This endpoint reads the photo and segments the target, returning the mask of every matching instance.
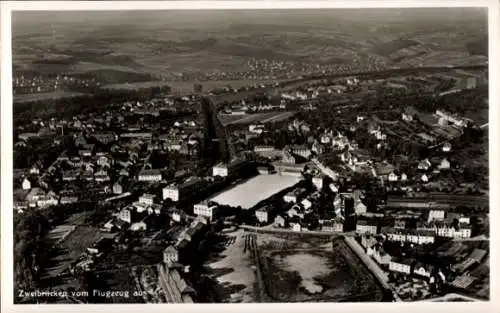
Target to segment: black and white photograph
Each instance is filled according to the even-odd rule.
[[[3,267],[1,278],[12,277],[12,304],[334,303],[389,302],[490,302],[490,260],[490,84],[488,7],[419,7],[264,9],[59,10],[11,11],[11,104],[11,123],[2,122],[2,241],[6,235],[4,224],[9,225],[11,268]],[[9,189],[9,198],[3,198],[5,188]]]

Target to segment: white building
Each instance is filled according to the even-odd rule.
[[[289,192],[285,195],[284,194],[283,200],[288,203],[293,202],[291,203],[296,203],[298,199],[299,198],[303,195],[305,194],[306,190],[302,188],[299,188]]]
[[[39,208],[44,208],[49,206],[56,205],[59,203],[58,199],[55,198],[51,196],[41,196],[36,203]]]
[[[389,264],[389,269],[390,271],[397,272],[410,275],[409,274],[411,273],[411,261],[409,260],[404,259],[402,260],[396,260],[392,259]]]
[[[139,173],[138,178],[139,181],[150,182],[158,182],[162,180],[162,176],[159,170],[143,170]]]
[[[463,119],[453,115],[447,112],[442,111],[437,109],[436,114],[439,118],[446,120],[448,122],[452,123],[456,126],[461,127],[465,127],[466,125],[466,121]]]
[[[317,189],[320,190],[323,188],[323,177],[319,176],[315,176],[312,178],[312,182]]]
[[[428,218],[428,222],[435,221],[443,221],[445,218],[445,211],[443,210],[430,210],[429,213]]]
[[[415,265],[414,272],[413,270],[414,274],[425,277],[429,278],[431,275],[430,269],[429,269],[423,264],[419,262]]]
[[[362,234],[377,234],[377,227],[378,226],[369,224],[367,221],[362,220],[358,220],[357,224],[356,225],[356,232]]]
[[[218,207],[215,205],[210,206],[205,202],[201,202],[203,203],[195,204],[193,207],[193,211],[195,215],[199,216],[203,216],[207,218],[207,219],[211,221],[214,217],[216,217]]]
[[[428,170],[431,166],[431,162],[427,159],[425,159],[421,161],[418,165],[418,169],[421,170]]]
[[[261,208],[255,211],[255,215],[257,219],[260,223],[267,223],[269,220],[269,209],[266,207],[262,208]]]
[[[440,169],[450,169],[450,163],[445,157],[441,162],[439,166]]]
[[[145,231],[147,229],[147,225],[142,221],[139,222],[135,223],[134,223],[130,226],[130,230],[133,231]]]
[[[367,212],[367,208],[365,204],[363,202],[359,201],[357,201],[357,203],[355,205],[355,214],[360,215],[365,214]]]
[[[177,184],[175,183],[167,186],[163,188],[162,193],[163,199],[170,199],[175,202],[177,202],[183,199],[202,187],[204,181],[200,178],[196,176],[192,176],[185,181],[181,184]]]
[[[216,165],[212,168],[212,176],[216,176],[225,177],[229,176],[233,174],[246,163],[246,161],[238,158],[239,159],[235,159],[228,163],[220,163]]]
[[[301,223],[293,223],[292,228],[293,231],[299,232],[303,229],[302,228],[300,224]]]
[[[413,116],[409,114],[403,113],[402,114],[402,120],[405,121],[409,122],[413,121]]]
[[[448,142],[447,142],[443,145],[442,150],[443,152],[447,152],[451,151],[451,147],[452,147],[450,143]]]
[[[121,220],[130,224],[132,221],[132,213],[130,209],[126,208],[123,208],[119,213],[118,218]]]
[[[254,148],[254,152],[271,152],[275,151],[275,148],[272,146],[255,146]]]
[[[304,208],[306,211],[310,210],[312,206],[312,202],[311,201],[307,199],[304,199],[300,202],[301,204]]]
[[[139,203],[151,206],[155,203],[154,202],[155,196],[151,194],[146,194],[148,193],[144,194],[140,197],[139,198]]]
[[[428,182],[429,180],[428,176],[425,174],[424,173],[421,177],[422,182]]]
[[[393,172],[391,172],[388,177],[388,180],[392,182],[394,182],[398,181],[398,176]]]
[[[31,188],[31,182],[26,178],[25,177],[22,183],[22,189],[25,190],[30,190]]]

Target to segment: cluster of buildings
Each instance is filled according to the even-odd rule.
[[[67,88],[75,86],[84,87],[93,87],[100,86],[100,82],[93,79],[85,79],[58,75],[54,77],[36,75],[26,75],[22,74],[20,75],[15,75],[13,79],[13,90],[14,94],[28,94],[50,92],[61,90],[67,90]]]

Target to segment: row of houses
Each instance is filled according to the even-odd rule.
[[[426,264],[412,259],[401,257],[396,257],[392,256],[385,251],[381,242],[379,239],[382,239],[383,237],[378,238],[372,235],[363,235],[361,238],[361,244],[366,251],[367,255],[373,258],[377,263],[391,272],[407,275],[411,275],[422,278],[428,279],[432,282],[434,279],[433,275],[436,274],[434,266],[430,264]],[[440,271],[438,274],[442,280],[446,280],[444,276]]]

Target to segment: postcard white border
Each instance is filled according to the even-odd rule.
[[[498,1],[492,0],[446,1],[399,1],[391,0],[381,1],[377,0],[315,1],[301,1],[294,1],[0,1],[1,25],[1,115],[1,215],[1,312],[85,312],[106,310],[125,313],[146,310],[152,312],[205,312],[209,311],[217,313],[238,311],[245,312],[264,311],[315,312],[326,311],[346,312],[350,311],[361,312],[382,311],[388,313],[408,310],[417,312],[429,310],[463,312],[499,312],[494,307],[499,307],[498,298],[500,291],[498,283],[499,271],[497,267],[499,258],[500,230],[494,227],[493,221],[500,221],[500,213],[494,204],[500,203],[499,184],[499,167],[496,161],[500,159],[498,143],[499,127],[499,65],[498,58],[500,54],[499,41],[499,8]],[[12,133],[12,98],[11,35],[11,10],[45,10],[49,11],[80,10],[94,10],[98,11],[109,10],[168,10],[285,9],[356,8],[364,8],[415,7],[488,7],[489,33],[489,70],[490,108],[489,112],[490,152],[490,220],[491,299],[489,302],[471,303],[456,302],[452,303],[339,303],[331,304],[309,303],[277,304],[171,304],[159,305],[149,304],[83,305],[13,305],[13,248],[12,205],[13,201],[12,186],[12,150],[13,146]]]

